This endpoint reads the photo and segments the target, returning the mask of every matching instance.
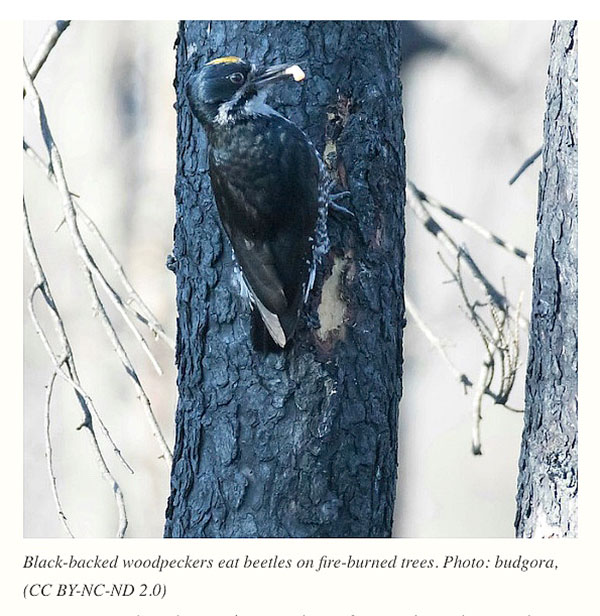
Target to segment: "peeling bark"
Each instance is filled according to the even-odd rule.
[[[547,109],[544,125],[543,167],[540,178],[537,235],[536,239],[531,330],[526,388],[525,421],[520,459],[517,501],[516,534],[520,537],[557,537],[577,535],[577,501],[578,479],[577,452],[577,341],[577,219],[577,154],[578,150],[577,125],[577,22],[555,22],[552,34],[548,84],[546,92]]]
[[[176,184],[177,211],[172,266],[177,276],[178,332],[177,336],[178,400],[175,450],[165,530],[165,537],[383,537],[391,534],[396,479],[397,415],[401,389],[402,358],[405,173],[399,59],[399,25],[392,22],[199,22],[181,22],[177,44],[178,166]],[[273,92],[271,104],[302,128],[321,152],[328,143],[327,161],[341,188],[349,187],[355,220],[329,220],[332,250],[320,269],[309,309],[313,319],[302,319],[291,350],[265,356],[252,352],[249,341],[249,310],[241,304],[232,283],[231,249],[219,224],[207,173],[205,136],[191,115],[184,95],[185,76],[209,59],[233,53],[258,64],[298,61],[308,74],[304,85],[282,85]],[[327,333],[314,328],[324,282],[334,271],[335,278],[324,294],[330,295],[332,316]]]
[[[347,263],[343,257],[335,257],[331,272],[322,287],[321,294],[321,300],[318,309],[318,314],[320,326],[317,331],[317,335],[322,341],[326,341],[329,337],[333,335],[340,339],[345,339],[345,333],[346,303],[342,298],[341,287],[342,279]]]

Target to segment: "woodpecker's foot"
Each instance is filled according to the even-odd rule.
[[[339,199],[345,198],[350,196],[352,194],[348,191],[344,191],[342,192],[329,195],[328,206],[329,209],[333,215],[342,215],[352,217],[354,217],[354,213],[348,209],[340,205],[336,201]]]
[[[330,201],[333,202],[337,201],[339,199],[348,197],[352,194],[351,193],[350,191],[342,191],[342,192],[331,194],[329,197]]]

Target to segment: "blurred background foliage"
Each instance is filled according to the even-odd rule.
[[[105,235],[134,285],[172,338],[176,335],[175,278],[164,266],[171,249],[175,207],[173,189],[176,167],[174,89],[176,22],[72,22],[36,79],[71,188]],[[532,251],[535,229],[539,160],[512,187],[507,183],[524,160],[540,147],[551,22],[430,22],[404,22],[404,62],[402,70],[408,177],[422,190],[527,251]],[[482,429],[483,456],[471,454],[471,401],[409,317],[405,331],[405,378],[400,413],[398,497],[394,535],[412,537],[512,537],[522,416],[484,400]],[[124,492],[129,518],[128,537],[161,537],[170,473],[126,378],[91,309],[83,279],[65,227],[56,230],[62,218],[59,194],[36,165],[24,156],[24,188],[33,235],[72,344],[82,383],[92,394],[113,437],[135,472],[132,476],[109,454],[108,461]],[[436,241],[407,209],[406,290],[457,366],[473,378],[478,376],[483,350],[481,340],[459,307],[460,297],[439,257]],[[79,431],[80,416],[74,395],[64,383],[57,383],[52,415],[52,429],[58,485],[67,517],[76,536],[94,537],[113,536],[116,523],[115,505]],[[45,459],[43,408],[51,365],[26,313],[24,317],[24,536],[59,537],[65,534],[55,510]],[[177,384],[172,352],[161,340],[149,342],[165,374],[158,376],[121,319],[114,317],[168,442],[172,444]],[[489,278],[516,302],[522,291],[525,317],[530,309],[530,267],[453,221],[443,220],[444,227],[464,243]],[[25,22],[24,57],[30,59],[51,22]],[[45,152],[33,111],[25,104],[23,137],[40,152]],[[524,372],[521,368],[509,404],[522,409]],[[24,266],[24,290],[27,294],[34,279],[28,261]],[[99,251],[98,262],[110,273],[110,266]]]

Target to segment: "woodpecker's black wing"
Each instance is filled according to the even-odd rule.
[[[213,137],[209,157],[211,183],[222,222],[231,242],[238,262],[257,308],[273,340],[282,348],[294,333],[313,263],[312,249],[319,206],[319,164],[316,152],[306,137],[295,125],[278,115],[265,115],[238,122]]]

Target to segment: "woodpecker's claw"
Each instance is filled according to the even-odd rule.
[[[350,191],[343,191],[338,193],[330,194],[328,200],[328,208],[332,214],[336,215],[343,215],[348,216],[354,218],[355,216],[353,212],[346,208],[340,205],[336,202],[338,199],[342,199],[350,196],[351,195]]]
[[[349,197],[352,193],[349,191],[342,191],[342,192],[331,194],[329,197],[330,201],[334,202],[338,199]]]
[[[348,209],[333,202],[330,202],[329,207],[335,215],[336,214],[341,214],[346,215],[351,217],[355,217],[354,213]]]
[[[354,218],[355,214],[348,209],[336,203],[332,199],[328,203],[328,207],[333,215],[343,215],[348,216]]]

